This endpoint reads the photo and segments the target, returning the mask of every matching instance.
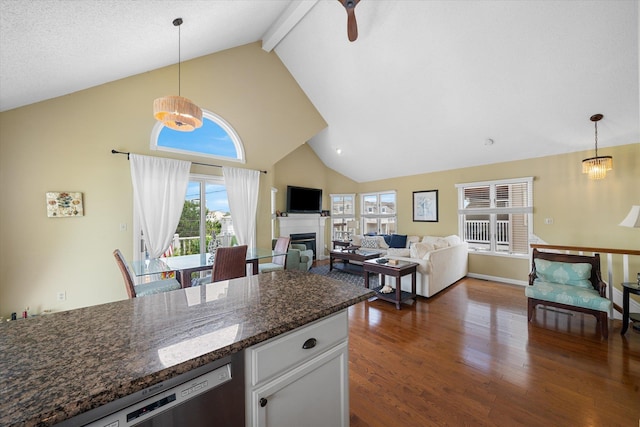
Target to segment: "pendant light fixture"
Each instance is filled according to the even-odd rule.
[[[603,118],[603,114],[595,114],[589,118],[595,124],[595,157],[587,158],[582,161],[583,170],[582,171],[588,175],[590,179],[602,179],[606,177],[607,171],[612,170],[612,156],[598,156],[598,135],[597,122]]]
[[[188,132],[193,130],[202,126],[202,110],[190,100],[181,96],[180,95],[181,65],[180,50],[181,39],[180,34],[180,26],[183,22],[182,18],[176,18],[173,22],[174,26],[178,27],[179,34],[178,65],[178,96],[167,96],[155,99],[153,105],[154,117],[161,122],[167,127],[180,131]]]

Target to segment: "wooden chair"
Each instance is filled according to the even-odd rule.
[[[528,320],[531,321],[537,305],[539,304],[590,314],[596,317],[600,333],[604,338],[608,338],[608,313],[611,308],[611,301],[606,298],[606,283],[601,280],[600,261],[599,253],[591,256],[542,252],[534,248],[532,258],[532,269],[529,275],[529,285],[524,292],[528,298]],[[570,283],[558,283],[550,281],[548,277],[541,278],[536,266],[536,259],[548,261],[554,263],[585,263],[592,264],[589,279],[585,277],[583,287]]]
[[[272,258],[272,262],[259,264],[258,268],[260,273],[282,270],[286,269],[286,265],[287,255],[288,251],[290,242],[290,237],[279,237],[276,242],[273,250],[280,253],[284,253],[284,255],[275,256]]]
[[[246,261],[247,245],[230,247],[220,247],[216,249],[213,266],[210,275],[200,278],[196,278],[191,281],[191,286],[199,286],[210,283],[242,277],[246,277]]]
[[[215,282],[237,278],[246,276],[246,261],[247,245],[240,245],[242,246],[226,247],[221,247],[216,250],[211,278],[211,282]]]
[[[159,293],[180,289],[181,287],[180,283],[175,279],[171,278],[171,279],[160,280],[142,284],[136,285],[133,278],[134,276],[119,249],[115,249],[113,253],[114,257],[123,277],[128,296],[131,298]]]

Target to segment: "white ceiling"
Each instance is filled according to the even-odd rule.
[[[597,112],[605,115],[599,126],[599,147],[606,156],[606,147],[640,142],[640,117],[638,0],[530,0],[427,1],[405,0],[361,0],[356,9],[359,37],[355,43],[347,42],[345,9],[336,1],[242,0],[205,1],[115,0],[90,1],[86,0],[0,0],[0,112],[172,64],[177,62],[177,41],[172,19],[182,16],[182,60],[186,60],[259,40],[278,55],[329,125],[309,143],[326,165],[359,182],[534,157],[593,149],[594,129],[589,117]],[[487,138],[496,142],[485,146]]]

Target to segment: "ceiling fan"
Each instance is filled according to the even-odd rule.
[[[355,14],[355,9],[356,5],[361,1],[359,0],[338,0],[343,6],[346,9],[348,17],[347,26],[348,39],[352,42],[356,40],[358,36],[357,24]]]

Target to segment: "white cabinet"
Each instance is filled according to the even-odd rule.
[[[254,427],[303,427],[349,426],[348,365],[348,333],[347,314],[344,310],[336,314],[262,343],[245,350],[246,384],[247,426]]]

